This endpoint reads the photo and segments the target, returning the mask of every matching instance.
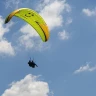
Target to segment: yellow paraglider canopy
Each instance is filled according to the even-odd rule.
[[[9,22],[12,17],[14,16],[18,17],[22,19],[28,23],[37,31],[40,36],[42,40],[42,41],[46,42],[49,38],[49,32],[48,27],[43,18],[35,11],[31,9],[27,8],[21,8],[16,10],[15,10],[7,16],[5,20],[5,24]]]

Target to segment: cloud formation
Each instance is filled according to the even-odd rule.
[[[38,80],[38,76],[34,76],[30,74],[26,76],[24,77],[26,78],[19,80],[21,81],[13,82],[9,85],[11,85],[10,88],[6,89],[5,92],[0,96],[49,96],[47,95],[51,92],[49,92],[49,87],[47,82],[42,81]]]
[[[5,0],[5,7],[6,9],[10,8],[14,9],[12,8],[16,9],[23,6],[23,7],[28,4],[29,4],[30,1],[33,2],[30,0]]]
[[[23,34],[19,37],[19,42],[21,43],[18,43],[22,46],[23,45],[27,51],[27,49],[32,49],[32,48],[36,51],[42,51],[43,49],[43,51],[51,47],[50,46],[48,43],[46,43],[42,42],[41,38],[40,37],[36,31],[35,32],[35,28],[34,30],[30,25],[27,24],[22,27],[21,28],[19,31]]]
[[[15,8],[19,8],[18,7],[22,0],[6,0],[5,3],[5,8],[12,8],[13,5]]]
[[[91,10],[87,8],[85,9],[86,8],[82,9],[82,12],[87,16],[91,17],[92,16],[96,16],[96,8],[92,10]]]
[[[65,40],[69,39],[70,35],[69,37],[69,33],[64,30],[62,31],[64,32],[60,32],[58,33],[59,39],[64,40]]]
[[[90,63],[88,63],[84,66],[82,66],[78,69],[74,71],[74,74],[77,74],[83,72],[91,72],[96,70],[96,65],[92,67],[88,64]]]
[[[73,21],[72,18],[69,18],[67,19],[65,24],[68,25],[70,25],[72,22]]]
[[[8,31],[9,33],[9,28],[14,24],[11,22],[4,27],[4,18],[3,20],[2,16],[0,16],[0,55],[14,55],[15,54],[14,49],[10,41],[9,43],[8,40],[4,37],[4,33],[5,35]]]
[[[44,19],[48,25],[50,30],[54,29],[54,28],[62,26],[62,25],[64,21],[63,18],[64,20],[62,13],[66,12],[70,12],[71,10],[71,8],[69,4],[65,2],[67,1],[65,0],[51,0],[53,1],[49,0],[43,0],[46,1],[42,3],[41,7],[40,14]]]

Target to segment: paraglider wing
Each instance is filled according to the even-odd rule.
[[[22,8],[18,9],[9,14],[7,18],[5,20],[5,24],[9,22],[12,17],[14,16],[18,17],[22,19],[28,23],[37,31],[40,36],[42,40],[42,41],[46,42],[49,38],[49,32],[48,27],[43,18],[35,11],[31,9],[27,8]]]

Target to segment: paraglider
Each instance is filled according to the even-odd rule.
[[[44,42],[48,41],[49,37],[49,32],[48,27],[43,18],[35,11],[31,9],[27,8],[22,8],[15,10],[8,15],[5,20],[5,24],[9,22],[13,16],[15,16],[22,19],[32,26],[34,28],[41,38],[43,42]]]
[[[28,63],[30,67],[34,68],[37,67],[38,67],[33,60],[31,62],[31,58]]]
[[[5,24],[9,22],[12,18],[14,16],[15,16],[25,21],[29,24],[34,28],[41,38],[43,42],[44,42],[48,41],[50,36],[49,33],[48,27],[46,23],[42,17],[35,11],[31,9],[27,8],[22,8],[15,10],[8,15],[5,20]],[[33,68],[38,67],[33,60],[31,61],[30,59],[28,63],[29,65],[29,66]]]

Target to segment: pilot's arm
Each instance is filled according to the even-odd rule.
[[[36,64],[34,65],[37,67],[38,67]]]

